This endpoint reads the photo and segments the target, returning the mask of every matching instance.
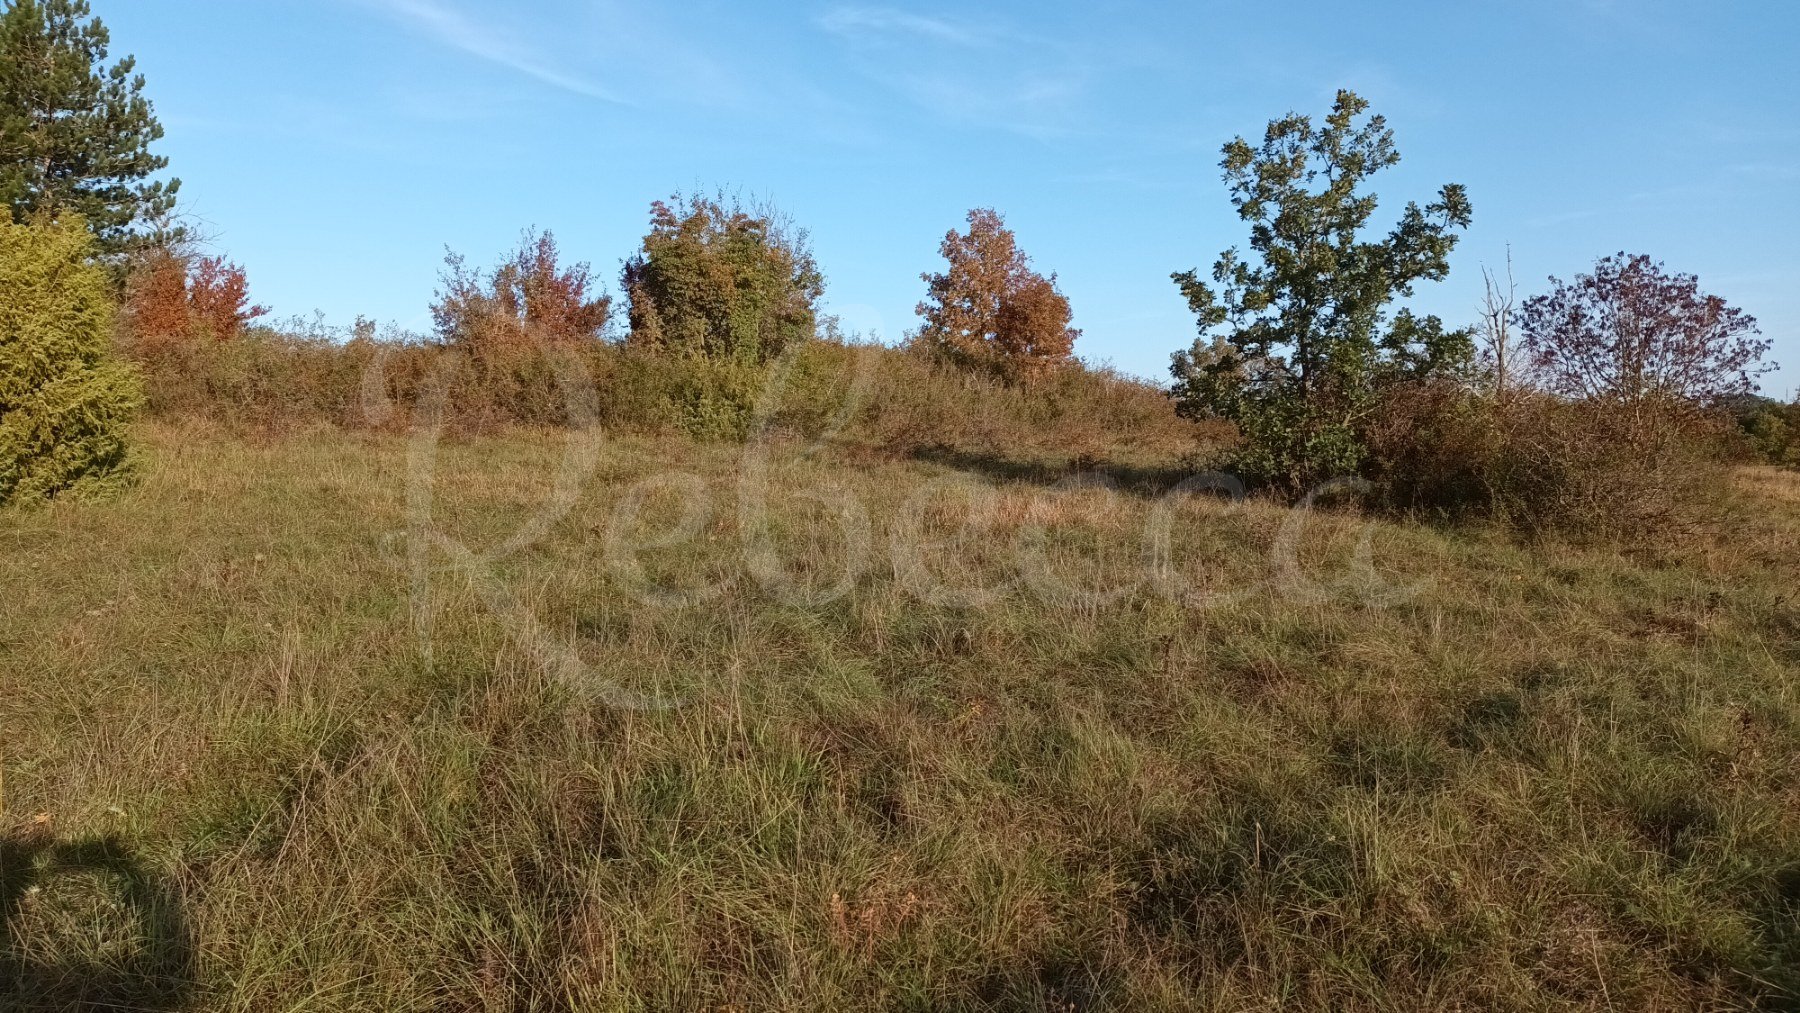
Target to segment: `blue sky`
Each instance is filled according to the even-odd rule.
[[[554,229],[565,251],[616,285],[618,265],[643,236],[649,203],[677,189],[728,187],[772,199],[808,229],[828,280],[827,301],[848,327],[896,338],[908,327],[942,235],[974,205],[1000,208],[1041,270],[1057,272],[1074,308],[1083,357],[1161,379],[1171,351],[1192,341],[1193,324],[1169,276],[1245,241],[1218,176],[1219,145],[1292,109],[1322,115],[1339,86],[1363,92],[1395,127],[1404,162],[1378,179],[1386,213],[1453,180],[1467,185],[1476,214],[1446,283],[1424,288],[1412,304],[1460,323],[1474,319],[1482,265],[1502,265],[1509,243],[1523,295],[1617,250],[1653,254],[1758,317],[1789,370],[1764,385],[1779,396],[1800,382],[1800,4],[1783,1],[1525,0],[1506,3],[997,3],[989,5],[562,0],[508,6],[464,0],[93,0],[120,53],[135,53],[169,134],[163,143],[189,211],[250,274],[254,297],[284,316],[322,311],[335,324],[362,314],[422,331],[446,244],[485,264],[499,258],[530,224]]]

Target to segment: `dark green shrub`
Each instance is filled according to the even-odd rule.
[[[1227,249],[1214,263],[1210,285],[1194,269],[1173,275],[1197,319],[1199,334],[1192,347],[1172,356],[1173,393],[1185,415],[1234,422],[1243,438],[1231,467],[1245,478],[1300,491],[1318,482],[1363,473],[1368,455],[1359,433],[1376,418],[1383,388],[1398,382],[1457,375],[1474,354],[1469,330],[1446,330],[1439,319],[1396,306],[1421,281],[1442,280],[1449,270],[1449,255],[1471,220],[1471,206],[1461,185],[1446,184],[1429,205],[1408,204],[1386,236],[1369,235],[1377,200],[1363,185],[1400,159],[1383,116],[1368,115],[1368,101],[1343,90],[1322,125],[1298,113],[1271,122],[1258,147],[1240,137],[1225,145],[1222,166],[1232,205],[1250,228],[1249,254]]]
[[[1752,457],[1760,462],[1789,467],[1800,466],[1800,400],[1785,404],[1770,398],[1751,396],[1732,405],[1738,426]]]

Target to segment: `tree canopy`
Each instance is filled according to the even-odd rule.
[[[917,339],[936,354],[960,368],[991,372],[1010,380],[1029,379],[1070,360],[1079,331],[1070,327],[1071,309],[1067,298],[1056,288],[1054,275],[1047,277],[1035,271],[1000,214],[991,208],[976,208],[967,213],[968,232],[949,231],[939,249],[947,262],[946,271],[921,275],[928,287],[927,297],[916,309],[923,322]]]
[[[1756,392],[1756,377],[1777,368],[1761,360],[1772,344],[1761,336],[1755,319],[1719,297],[1702,292],[1695,275],[1672,273],[1648,256],[1620,254],[1600,259],[1592,271],[1567,282],[1551,278],[1552,291],[1526,301],[1518,314],[1526,351],[1541,382],[1558,394],[1578,398],[1614,398],[1630,402],[1658,396],[1705,406]]]
[[[109,32],[84,0],[7,0],[0,17],[0,198],[9,206],[13,220],[22,222],[37,214],[77,214],[89,224],[101,255],[119,254],[152,239],[168,239],[170,231],[162,227],[173,210],[179,180],[152,180],[168,163],[150,147],[164,135],[130,55],[108,66]]]
[[[630,302],[630,342],[635,345],[709,359],[753,363],[768,361],[795,343],[813,338],[825,282],[811,254],[806,235],[770,208],[746,207],[731,197],[678,196],[651,204],[651,227],[639,252],[624,264],[621,284]]]
[[[1400,161],[1391,130],[1381,115],[1366,116],[1369,102],[1344,89],[1321,125],[1298,113],[1270,122],[1260,146],[1238,137],[1224,146],[1221,167],[1234,209],[1250,227],[1250,258],[1233,248],[1220,254],[1208,285],[1193,269],[1172,275],[1196,316],[1200,333],[1191,349],[1174,354],[1172,366],[1178,403],[1189,415],[1223,417],[1237,424],[1247,441],[1240,467],[1256,477],[1296,484],[1355,471],[1364,454],[1357,431],[1384,383],[1441,372],[1467,361],[1473,349],[1469,330],[1446,330],[1437,317],[1389,310],[1395,300],[1412,295],[1415,282],[1446,277],[1449,254],[1471,219],[1471,206],[1461,185],[1446,184],[1426,207],[1410,202],[1384,237],[1365,235],[1379,200],[1362,188],[1376,174]]]

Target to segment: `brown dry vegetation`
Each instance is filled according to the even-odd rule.
[[[1225,430],[1180,419],[1162,390],[1103,369],[1064,369],[1023,387],[942,368],[923,355],[874,345],[817,340],[796,347],[775,367],[666,355],[654,350],[589,341],[554,347],[489,347],[480,352],[403,339],[341,341],[335,334],[262,330],[228,345],[188,343],[139,360],[148,380],[151,415],[172,420],[199,420],[240,433],[273,434],[320,426],[395,431],[410,430],[421,407],[440,402],[446,427],[466,434],[522,426],[563,426],[572,420],[641,435],[676,432],[705,439],[742,439],[757,425],[804,437],[830,433],[837,441],[895,454],[957,449],[990,455],[1036,450],[1128,464],[1169,463],[1228,436]]]
[[[959,369],[986,374],[1015,382],[1038,379],[1073,362],[1073,347],[1081,332],[1071,327],[1072,311],[1068,299],[1057,289],[1055,275],[1046,277],[1035,270],[1001,215],[991,208],[977,208],[967,213],[968,232],[949,231],[939,247],[947,263],[944,272],[921,275],[927,286],[927,299],[916,308],[922,323],[915,341],[920,347]]]
[[[120,318],[127,343],[138,355],[154,355],[180,344],[210,341],[230,341],[242,336],[255,319],[267,315],[268,309],[250,304],[245,270],[219,257],[197,257],[159,248],[143,253],[133,265]]]

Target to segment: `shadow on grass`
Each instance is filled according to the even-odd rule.
[[[58,1010],[96,1010],[173,1011],[182,1007],[193,990],[193,942],[177,897],[134,860],[128,848],[112,837],[58,843],[49,837],[0,837],[0,1008],[21,1013]],[[82,956],[37,953],[17,936],[21,917],[37,904],[53,902],[61,878],[91,874],[103,883],[111,911],[132,926],[134,943],[124,955],[103,961]]]
[[[1175,466],[1149,466],[1127,465],[1078,457],[1065,461],[1019,459],[991,453],[939,447],[919,449],[913,453],[916,459],[982,476],[1001,484],[1026,484],[1052,486],[1077,476],[1096,475],[1108,480],[1120,491],[1148,498],[1161,497],[1187,481],[1205,473],[1204,469]]]

